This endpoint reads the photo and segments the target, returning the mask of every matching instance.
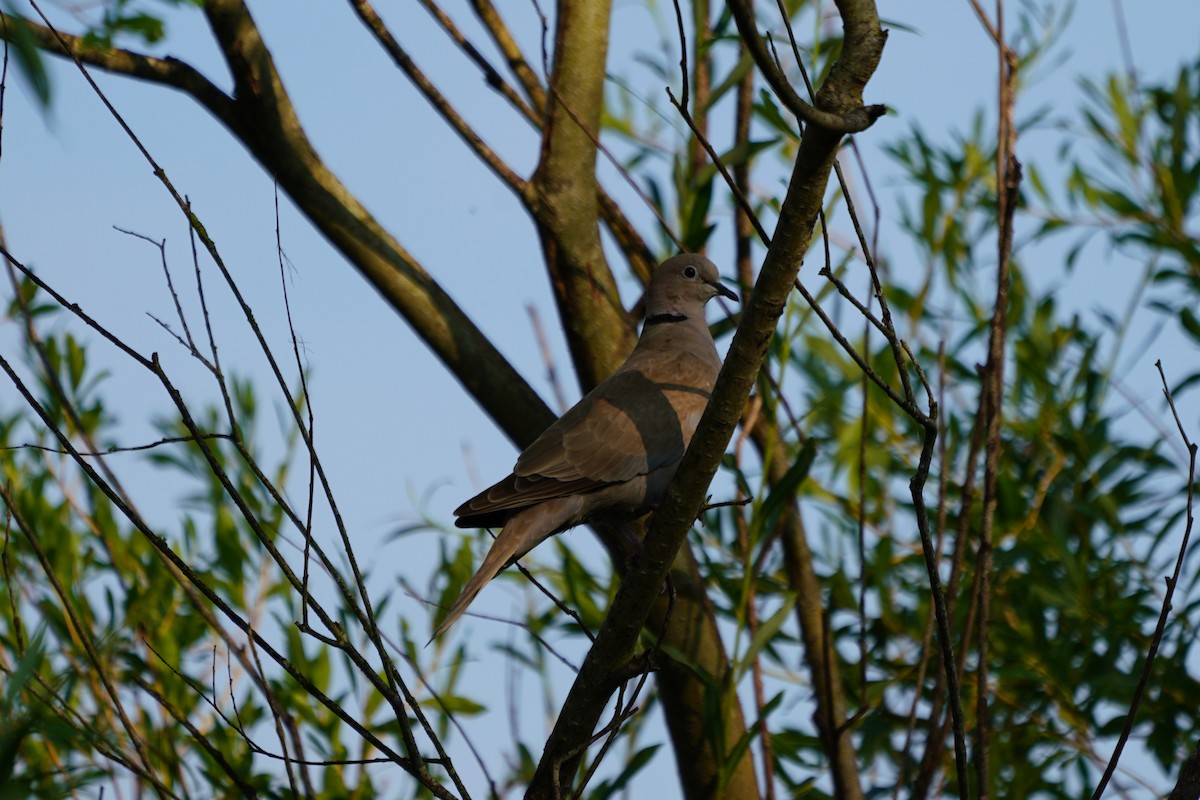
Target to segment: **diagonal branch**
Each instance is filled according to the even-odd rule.
[[[233,119],[234,101],[191,65],[173,57],[159,58],[120,48],[101,49],[94,46],[88,46],[83,37],[54,31],[47,27],[28,20],[21,20],[37,48],[51,54],[68,58],[77,58],[85,64],[105,70],[177,89],[193,97],[225,124],[230,125]],[[14,18],[0,12],[7,24],[0,27],[0,38],[10,42],[15,33],[10,26],[15,24]]]
[[[369,0],[349,0],[355,12],[395,63],[466,145],[508,186],[519,196],[528,195],[527,183],[514,172],[459,114],[401,46],[384,23]]]
[[[531,67],[493,4],[488,0],[470,0],[471,5],[477,16],[487,30],[493,42],[503,55],[510,69],[520,83],[538,113],[544,113],[547,103],[547,94],[545,88]],[[421,0],[426,4],[428,0]]]
[[[1121,756],[1125,744],[1130,736],[1140,703],[1152,672],[1157,653],[1172,607],[1172,599],[1181,573],[1194,523],[1193,507],[1196,483],[1197,444],[1190,440],[1181,422],[1160,361],[1154,362],[1160,376],[1164,396],[1173,416],[1181,439],[1189,455],[1187,473],[1187,485],[1185,515],[1185,528],[1172,575],[1164,578],[1166,586],[1160,613],[1137,685],[1117,743],[1109,762],[1092,796],[1092,800],[1100,800]],[[1200,791],[1200,777],[1197,763],[1200,747],[1185,764],[1171,798],[1186,797],[1189,791],[1194,798]]]
[[[674,481],[652,520],[640,557],[634,561],[613,601],[595,643],[581,667],[549,739],[527,797],[550,798],[570,787],[580,756],[571,754],[590,737],[615,686],[614,679],[633,658],[635,645],[648,612],[697,513],[756,378],[815,227],[841,134],[814,124],[805,131],[772,242],[706,410]],[[844,98],[842,108],[856,108],[865,82],[877,64],[884,40],[872,2],[844,4],[846,39],[841,58],[828,79],[837,86],[822,88],[822,98]]]
[[[241,3],[215,2],[205,8],[234,78],[234,97],[226,96],[192,67],[173,59],[157,59],[122,50],[100,51],[83,47],[83,38],[61,34],[61,44],[47,26],[27,24],[48,53],[76,57],[81,63],[184,90],[211,111],[279,182],[297,206],[408,323],[504,432],[519,445],[530,443],[553,419],[553,413],[442,288],[357,200],[320,159],[308,139],[248,11]]]
[[[542,92],[540,101],[535,97],[535,106],[531,106],[500,74],[454,23],[452,19],[432,0],[420,0],[422,5],[445,32],[463,52],[482,72],[486,83],[505,97],[521,114],[529,122],[536,127],[540,127],[542,113],[544,109],[544,93],[534,76],[534,85]],[[515,56],[524,64],[518,49]],[[506,52],[506,56],[512,66],[512,57]],[[522,85],[528,87],[522,78]]]

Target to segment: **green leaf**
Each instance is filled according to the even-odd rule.
[[[68,376],[72,389],[78,390],[82,381],[85,365],[85,355],[82,348],[73,336],[68,335],[66,339],[67,347],[67,358]]]
[[[816,454],[816,446],[810,437],[805,441],[792,465],[780,480],[774,486],[763,502],[761,512],[764,521],[762,526],[764,530],[772,529],[785,505],[793,500],[800,486],[809,473]]]
[[[1180,312],[1179,320],[1184,330],[1196,341],[1200,342],[1200,319],[1191,308],[1185,307]]]
[[[588,797],[594,800],[607,800],[623,790],[634,776],[648,764],[661,745],[655,744],[640,749],[627,761],[622,770],[614,779],[604,781],[588,792]]]
[[[5,11],[2,23],[7,29],[7,40],[12,45],[17,67],[28,82],[44,111],[49,107],[51,96],[51,83],[34,36],[25,17],[15,10],[13,0],[4,0]]]
[[[443,709],[448,713],[469,716],[477,715],[486,711],[487,707],[469,698],[455,695],[441,695],[437,698],[428,698],[421,700],[420,704],[424,707],[436,709]]]
[[[796,594],[792,592],[783,593],[783,602],[780,608],[767,620],[758,627],[745,653],[741,656],[739,666],[737,670],[737,680],[741,679],[752,666],[755,660],[774,638],[784,624],[791,617],[795,606]]]

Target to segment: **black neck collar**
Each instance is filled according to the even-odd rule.
[[[644,327],[667,323],[676,323],[685,321],[689,318],[683,314],[673,313],[664,313],[651,316],[646,319]]]

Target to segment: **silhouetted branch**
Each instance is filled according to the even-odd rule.
[[[1194,523],[1193,505],[1196,481],[1197,444],[1190,440],[1181,422],[1163,371],[1161,359],[1154,363],[1160,375],[1164,396],[1175,420],[1179,434],[1189,455],[1187,478],[1185,528],[1172,575],[1164,578],[1166,589],[1158,621],[1119,738],[1106,768],[1092,796],[1092,800],[1100,799],[1117,766],[1124,747],[1131,733],[1142,697],[1149,682],[1157,652],[1172,608],[1171,602],[1179,579]],[[1190,787],[1184,783],[1182,773],[1176,788],[1176,792],[1196,791],[1200,783],[1200,768],[1191,765],[1189,776]],[[1195,754],[1189,762],[1197,760]],[[1170,797],[1177,797],[1174,791]]]

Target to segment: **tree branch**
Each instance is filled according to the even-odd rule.
[[[173,57],[159,58],[119,48],[102,49],[87,45],[83,37],[54,31],[45,26],[29,20],[18,23],[13,17],[0,13],[8,23],[0,28],[0,39],[11,41],[14,34],[13,25],[24,24],[36,46],[50,54],[68,58],[77,58],[85,64],[110,72],[128,76],[177,89],[193,97],[225,124],[230,126],[234,117],[233,99],[223,92],[192,66]]]
[[[489,169],[519,196],[524,197],[528,191],[528,185],[482,139],[433,84],[394,37],[369,0],[348,0],[355,12],[398,67],[409,79],[449,126]]]
[[[493,42],[503,55],[509,67],[525,91],[534,108],[540,115],[545,112],[547,102],[546,91],[535,72],[531,68],[513,37],[494,6],[489,0],[470,0],[471,5],[477,16],[487,30]]]
[[[1182,765],[1176,784],[1167,800],[1200,800],[1200,744],[1198,744],[1192,753]]]
[[[309,141],[247,9],[240,2],[217,1],[204,8],[235,81],[234,97],[223,94],[192,67],[173,59],[157,59],[120,50],[98,51],[84,48],[82,38],[61,33],[65,48],[47,27],[29,24],[48,53],[70,57],[111,72],[137,77],[181,89],[202,103],[245,145],[269,174],[273,175],[302,212],[412,327],[485,411],[518,447],[530,443],[554,418],[553,413],[439,285],[357,200],[325,165]]]
[[[825,110],[823,104],[811,105],[800,97],[777,66],[757,28],[752,4],[745,0],[730,0],[728,5],[736,23],[742,39],[762,74],[785,107],[805,123],[815,125],[833,133],[853,133],[865,130],[888,110],[882,105],[861,106],[861,93],[857,101],[860,105],[844,106],[846,110],[839,113]],[[860,36],[864,33],[886,39],[886,34],[878,28],[878,18],[871,0],[861,0],[857,2],[843,2],[838,4],[846,31],[847,40],[851,35],[851,25],[864,17],[875,16],[875,31],[870,31],[866,25],[853,33]],[[863,86],[875,68],[873,63],[864,73]],[[877,47],[882,51],[882,40]]]
[[[641,556],[634,561],[611,606],[596,641],[580,669],[550,736],[527,797],[550,798],[570,785],[579,757],[569,755],[590,737],[614,687],[614,677],[630,660],[646,616],[696,515],[755,380],[812,235],[842,134],[813,124],[805,132],[772,241],[707,408],[676,477],[651,522]],[[836,110],[858,107],[863,87],[878,61],[884,38],[871,2],[848,5],[844,51],[817,100],[819,106],[828,99],[842,103],[830,107]],[[853,67],[840,66],[844,60],[855,62]]]
[[[609,0],[567,0],[559,5],[556,33],[555,58],[540,157],[532,181],[536,194],[533,209],[561,321],[582,388],[586,391],[614,372],[632,348],[635,339],[633,322],[625,312],[601,246],[595,165],[598,145],[595,132],[600,128],[610,5]]]
[[[309,218],[364,275],[414,329],[502,429],[518,444],[531,442],[554,417],[548,408],[440,286],[349,192],[319,158],[304,133],[267,50],[242,2],[217,0],[204,8],[234,76],[240,118],[244,123],[234,130]]]

